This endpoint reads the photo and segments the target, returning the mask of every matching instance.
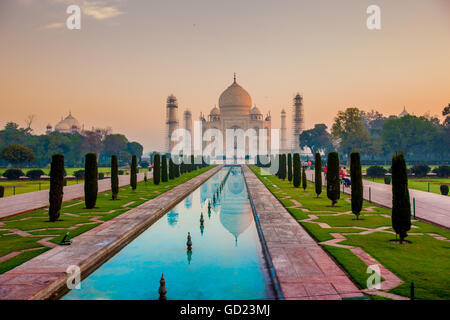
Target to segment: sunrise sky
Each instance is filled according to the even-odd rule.
[[[1,128],[8,120],[24,125],[27,115],[37,115],[33,127],[36,133],[43,133],[48,122],[54,125],[70,111],[86,128],[111,126],[113,130],[143,144],[146,152],[164,148],[165,101],[168,94],[174,93],[180,102],[179,118],[188,107],[196,120],[201,110],[206,114],[218,102],[219,94],[233,82],[233,72],[237,72],[238,82],[251,94],[253,101],[265,113],[271,109],[273,127],[280,127],[280,109],[285,108],[291,121],[291,100],[297,91],[304,95],[306,127],[310,128],[316,123],[331,124],[338,110],[353,106],[365,110],[375,109],[385,114],[399,114],[404,105],[410,113],[438,115],[450,101],[450,0],[270,0],[158,0],[121,0],[99,1],[59,0],[0,0],[0,84]],[[69,30],[65,27],[66,9],[69,4],[79,4],[83,10],[81,30]],[[374,3],[381,7],[382,30],[371,31],[366,28],[366,8]]]

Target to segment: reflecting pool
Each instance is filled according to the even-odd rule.
[[[273,299],[273,294],[251,208],[244,179],[240,167],[225,167],[192,193],[119,252],[81,282],[81,289],[71,291],[62,299],[158,299],[159,282],[162,272],[166,281],[167,299]],[[192,237],[192,252],[187,251],[186,243],[188,231]],[[216,193],[225,178],[222,192]],[[204,217],[204,226],[200,222],[201,212]],[[211,201],[211,211],[207,209]]]

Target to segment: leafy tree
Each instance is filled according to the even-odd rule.
[[[301,172],[301,168],[300,155],[297,153],[295,153],[293,157],[293,184],[295,188],[298,188],[300,186]]]
[[[25,175],[31,179],[38,179],[43,175],[45,175],[44,171],[40,169],[32,169],[34,170],[29,170]]]
[[[388,171],[381,166],[371,166],[366,169],[366,174],[367,176],[372,178],[379,177],[384,177],[387,172]]]
[[[321,156],[319,152],[316,152],[315,155],[315,166],[314,164],[315,172],[315,191],[317,195],[318,198],[322,191],[322,167]]]
[[[443,126],[448,128],[449,126],[450,128],[450,104],[449,102],[448,106],[443,109],[442,114],[445,118],[443,122]]]
[[[150,165],[151,164],[147,161],[141,161],[140,164],[141,167],[144,168],[148,168]]]
[[[394,230],[400,237],[400,243],[403,243],[404,238],[407,237],[407,232],[411,227],[411,209],[408,185],[406,162],[403,153],[398,154],[393,156],[392,161],[392,194],[393,198],[392,215],[392,226]]]
[[[22,170],[18,169],[7,169],[3,174],[3,176],[7,178],[9,180],[16,180],[20,178],[22,176],[24,176],[24,174]]]
[[[17,168],[21,166],[24,162],[32,162],[34,159],[34,155],[33,151],[29,148],[25,146],[16,144],[11,144],[4,148],[0,153],[0,158],[3,159],[12,164]]]
[[[440,167],[434,168],[432,172],[437,174],[438,177],[444,177],[446,178],[450,176],[450,166],[446,165],[441,165]]]
[[[429,173],[431,169],[428,165],[424,164],[418,164],[420,165],[415,165],[411,168],[411,172],[415,174],[416,177],[424,177]]]
[[[351,201],[352,211],[356,216],[358,221],[359,217],[363,204],[363,187],[361,166],[360,155],[358,152],[352,152],[350,156],[351,161],[350,162],[351,186]]]
[[[143,146],[137,142],[128,142],[127,145],[127,149],[126,151],[137,156],[137,158],[140,162],[143,152]]]
[[[340,148],[345,155],[348,155],[352,150],[357,151],[364,151],[370,144],[370,136],[368,131],[364,127],[360,111],[358,108],[348,108],[344,111],[339,111],[332,127],[332,136],[335,140],[340,142]]]
[[[119,191],[119,187],[118,168],[118,160],[116,155],[112,155],[111,158],[111,184],[112,196],[112,200],[117,200],[117,198]]]
[[[52,222],[59,220],[61,208],[63,196],[64,178],[64,156],[60,154],[52,155],[52,159],[50,173],[50,179],[49,202],[49,220]]]
[[[288,157],[288,181],[291,182],[292,180],[292,156],[289,152]]]
[[[130,183],[132,190],[135,190],[137,187],[137,159],[136,155],[133,155],[132,157],[131,170],[130,179]]]
[[[118,154],[122,151],[126,151],[127,147],[128,140],[127,139],[124,135],[120,134],[110,134],[105,137],[103,141],[103,151],[106,155],[110,156],[114,154]]]
[[[335,205],[340,197],[340,188],[339,165],[339,158],[337,152],[332,152],[328,154],[326,180],[327,178],[327,196],[332,202],[332,206],[336,206]]]
[[[84,185],[85,199],[85,204],[87,209],[91,209],[95,207],[97,198],[98,188],[98,176],[97,157],[95,153],[87,153],[85,159],[85,181]]]
[[[302,186],[305,191],[307,187],[307,179],[305,170],[305,166],[302,166]]]
[[[328,133],[326,124],[315,124],[313,129],[303,131],[300,136],[300,148],[308,147],[311,151],[312,154],[315,154],[317,152],[325,152],[330,151],[333,147],[331,140],[331,135]]]
[[[161,169],[160,160],[160,156],[159,154],[155,154],[154,159],[154,165],[153,176],[153,180],[155,185],[159,185],[161,176]]]

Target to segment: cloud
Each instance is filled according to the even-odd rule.
[[[99,20],[103,20],[116,17],[117,16],[123,14],[118,8],[110,6],[88,5],[82,7],[82,9],[83,13],[95,19]]]
[[[41,29],[58,29],[63,28],[65,24],[63,23],[52,23],[41,27]]]

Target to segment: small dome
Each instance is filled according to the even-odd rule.
[[[220,115],[220,111],[219,108],[217,108],[216,106],[211,110],[210,115]]]
[[[262,114],[260,110],[256,106],[252,108],[250,112],[251,114],[256,115],[260,115]]]

